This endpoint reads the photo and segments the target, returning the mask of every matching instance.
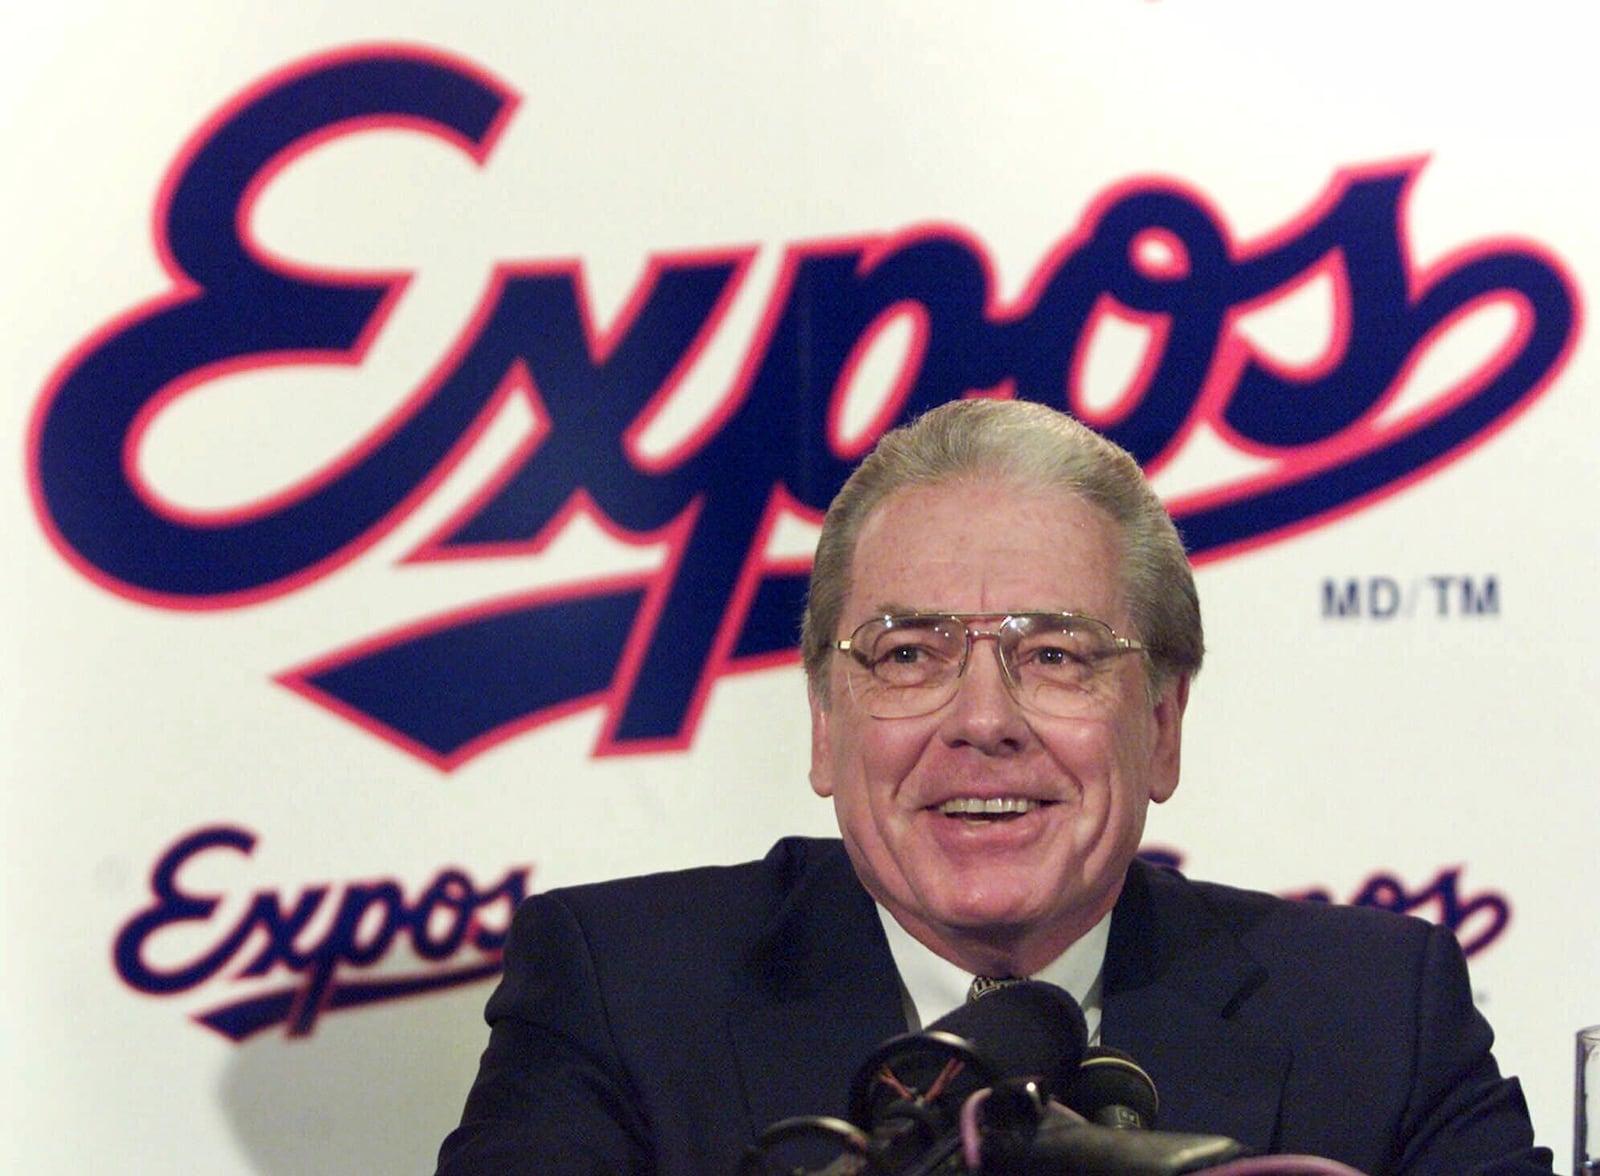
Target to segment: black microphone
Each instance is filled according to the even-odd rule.
[[[1064,1101],[1067,1107],[1091,1123],[1119,1130],[1149,1130],[1155,1128],[1159,1109],[1159,1098],[1152,1079],[1127,1053],[1110,1047],[1096,1046],[1087,1051]]]
[[[865,1172],[910,1176],[927,1176],[959,1163],[960,1134],[958,1120],[962,1104],[977,1091],[1012,1080],[1034,1083],[1046,1099],[1067,1089],[1084,1054],[1087,1033],[1081,1008],[1064,990],[1044,982],[1028,981],[1007,985],[940,1018],[923,1031],[894,1037],[873,1051],[858,1067],[849,1089],[850,1125],[818,1116],[784,1120],[767,1129],[746,1154],[740,1173],[778,1172],[768,1153],[778,1144],[805,1136],[829,1136],[848,1149],[822,1171],[822,1176],[845,1176]]]
[[[908,1175],[934,1172],[960,1146],[956,1120],[962,1104],[976,1091],[1010,1080],[1030,1080],[1045,1100],[1068,1088],[1086,1049],[1087,1030],[1082,1011],[1070,995],[1057,986],[1039,981],[1024,981],[1001,986],[939,1018],[924,1031],[890,1040],[868,1057],[858,1069],[850,1090],[850,1118],[871,1133],[873,1158],[881,1170]]]
[[[1160,1103],[1150,1076],[1128,1055],[1106,1046],[1088,1051],[1062,1106],[1044,1105],[997,1090],[984,1106],[981,1169],[985,1176],[1171,1176],[1203,1171],[1250,1153],[1241,1143],[1224,1136],[1152,1130]]]
[[[1070,995],[1057,986],[1039,981],[1009,983],[961,1006],[918,1033],[905,1034],[881,1045],[858,1068],[850,1090],[850,1117],[862,1127],[874,1127],[891,1107],[904,1099],[900,1084],[925,1095],[953,1057],[966,1064],[931,1096],[956,1107],[973,1092],[1009,1078],[1029,1078],[1039,1083],[1042,1097],[1053,1097],[1069,1088],[1085,1055],[1087,1032],[1082,1011]],[[888,1080],[885,1070],[899,1082]]]

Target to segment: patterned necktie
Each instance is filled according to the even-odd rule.
[[[1017,977],[998,977],[976,976],[969,987],[967,997],[969,1003],[975,1001],[988,994],[1002,988],[1025,982],[1025,978]]]

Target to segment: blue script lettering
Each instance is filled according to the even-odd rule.
[[[528,892],[529,867],[512,869],[495,885],[480,891],[462,870],[444,869],[410,902],[399,884],[388,880],[347,884],[339,894],[327,886],[311,886],[290,901],[271,891],[256,891],[243,915],[229,927],[212,927],[221,899],[184,891],[179,872],[201,857],[225,851],[248,857],[255,845],[255,836],[236,827],[207,827],[185,836],[159,859],[151,874],[152,904],[124,925],[113,946],[116,968],[126,983],[140,991],[163,997],[206,985],[231,968],[235,983],[289,972],[298,978],[293,985],[253,996],[203,1014],[202,1022],[236,1040],[274,1024],[286,1024],[291,1035],[309,1034],[322,1011],[396,999],[495,975],[513,911]],[[422,960],[439,965],[468,948],[479,957],[467,965],[378,981],[352,982],[343,974],[350,968],[367,968],[386,957],[403,936]],[[209,933],[207,944],[180,962],[158,966],[149,960],[154,941],[170,930],[192,938],[199,927]],[[314,942],[302,942],[312,919],[332,911],[328,926]],[[495,915],[499,930],[481,920],[486,912]]]
[[[1346,905],[1371,907],[1426,918],[1454,932],[1465,954],[1471,956],[1492,944],[1506,929],[1510,920],[1510,904],[1503,895],[1489,890],[1467,898],[1462,895],[1462,868],[1441,869],[1429,883],[1413,891],[1396,875],[1385,872],[1375,873],[1346,901]],[[1183,867],[1183,853],[1166,846],[1141,847],[1138,857],[1152,865],[1173,869]],[[1329,903],[1337,901],[1330,889],[1318,886],[1283,894],[1288,899]]]
[[[1501,894],[1486,892],[1464,900],[1461,894],[1461,868],[1441,869],[1431,882],[1415,891],[1408,889],[1403,881],[1392,874],[1380,873],[1373,875],[1350,900],[1350,905],[1367,906],[1425,917],[1453,931],[1460,941],[1464,953],[1470,956],[1490,944],[1502,934],[1511,918],[1508,901]],[[1313,901],[1332,901],[1331,893],[1322,889],[1313,889],[1292,896]]]
[[[395,49],[319,60],[269,80],[216,121],[176,165],[158,223],[174,289],[117,321],[65,365],[40,400],[32,454],[38,513],[64,554],[113,590],[161,607],[214,609],[289,591],[336,568],[397,524],[482,425],[514,376],[536,389],[549,423],[537,446],[431,544],[431,558],[477,559],[537,543],[583,501],[625,534],[672,548],[659,573],[635,583],[604,582],[565,598],[512,601],[382,639],[282,676],[286,683],[447,769],[506,734],[598,700],[608,707],[600,753],[686,747],[710,684],[731,668],[792,657],[805,571],[762,562],[762,543],[778,511],[820,514],[861,452],[836,426],[859,356],[890,320],[910,316],[917,333],[874,432],[949,399],[983,391],[1074,407],[1154,471],[1201,425],[1280,458],[1277,474],[1172,505],[1196,558],[1215,558],[1373,499],[1473,443],[1532,400],[1564,363],[1577,331],[1577,297],[1556,261],[1527,243],[1475,244],[1417,271],[1404,249],[1404,198],[1423,161],[1340,172],[1301,221],[1254,248],[1237,244],[1204,198],[1172,182],[1133,182],[1105,194],[1041,264],[1015,305],[999,305],[982,245],[950,226],[791,246],[762,326],[713,424],[665,459],[642,461],[631,439],[709,341],[746,276],[752,249],[655,257],[603,343],[593,338],[577,264],[504,265],[447,361],[398,418],[351,448],[347,461],[256,515],[200,522],[175,516],[139,487],[125,457],[138,427],[169,398],[243,366],[357,363],[400,290],[400,278],[357,280],[280,267],[239,239],[245,204],[287,155],[376,123],[399,123],[483,156],[515,106],[511,90],[462,62]],[[1286,371],[1257,357],[1231,321],[1327,272],[1338,274],[1340,346],[1315,372]],[[1380,411],[1422,353],[1453,323],[1490,302],[1511,307],[1517,324],[1508,341],[1432,410],[1387,428]],[[1106,309],[1161,326],[1133,394],[1101,420],[1081,407],[1076,370]],[[1170,255],[1159,267],[1143,261],[1140,247],[1154,240]]]

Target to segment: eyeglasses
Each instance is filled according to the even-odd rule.
[[[1146,648],[1141,642],[1121,636],[1101,620],[1072,613],[1029,612],[1014,614],[958,613],[918,613],[875,617],[858,626],[849,638],[834,642],[834,648],[850,658],[847,682],[853,699],[873,717],[889,719],[923,716],[937,710],[953,699],[977,638],[992,638],[1006,684],[1022,707],[1055,717],[1077,717],[1093,712],[1102,700],[1104,689],[1101,672],[1108,660]],[[1000,622],[992,628],[974,627],[979,621]]]

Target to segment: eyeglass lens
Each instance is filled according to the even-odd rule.
[[[1094,688],[1105,659],[1125,650],[1110,628],[1095,619],[1064,614],[1037,613],[998,618],[986,625],[966,622],[961,617],[936,615],[876,618],[860,626],[850,639],[852,693],[871,714],[880,717],[908,717],[937,709],[953,696],[970,655],[971,639],[993,638],[1007,682],[1023,704],[1053,715],[1070,716],[1092,708],[1098,695]]]

